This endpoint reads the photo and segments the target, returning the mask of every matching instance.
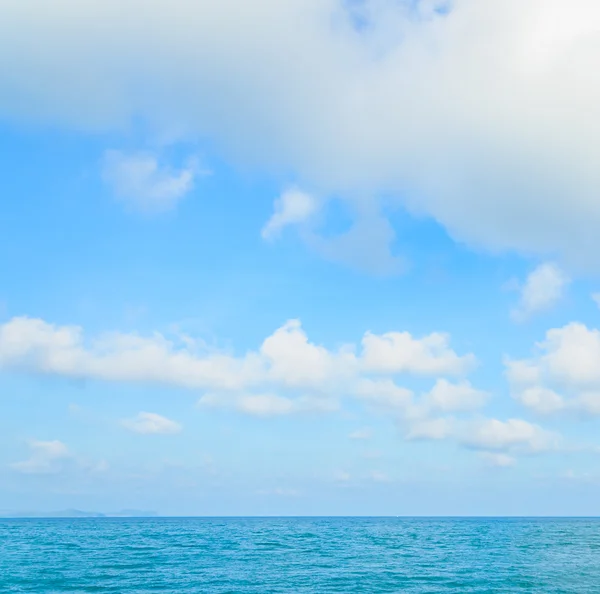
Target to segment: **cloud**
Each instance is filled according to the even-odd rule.
[[[425,406],[432,410],[442,412],[462,412],[475,410],[483,407],[489,397],[488,393],[473,388],[469,382],[465,381],[455,384],[443,379],[438,379],[431,391],[424,395],[424,400]]]
[[[486,452],[482,452],[480,455],[481,457],[489,466],[503,468],[514,466],[516,463],[516,459],[513,457],[506,454],[498,453]]]
[[[580,323],[571,323],[561,328],[552,329],[547,332],[544,340],[536,345],[536,355],[530,359],[515,360],[505,359],[506,374],[513,396],[523,404],[536,412],[546,414],[561,411],[592,415],[600,415],[600,368],[597,363],[600,359],[600,330],[592,329]]]
[[[415,339],[407,332],[389,332],[382,335],[366,334],[362,340],[363,352],[363,368],[368,372],[390,374],[404,373],[408,372],[420,375],[461,375],[466,373],[474,367],[476,361],[473,355],[458,356],[449,346],[449,336],[439,333],[433,333],[421,339]]]
[[[406,439],[410,441],[425,440],[441,440],[449,438],[453,435],[454,427],[454,419],[439,418],[429,419],[426,418],[412,423],[406,435]]]
[[[559,442],[559,437],[555,434],[545,430],[539,426],[520,419],[510,419],[506,421],[502,421],[495,419],[483,419],[470,422],[464,427],[463,432],[459,439],[462,444],[474,449],[493,451],[520,451],[526,453],[535,453],[555,449]]]
[[[396,235],[392,226],[388,220],[378,212],[374,212],[370,209],[363,208],[360,212],[354,213],[354,222],[348,230],[337,235],[329,236],[320,235],[310,228],[303,230],[302,237],[308,246],[328,261],[345,265],[367,273],[382,277],[400,274],[406,270],[407,264],[404,257],[392,254],[392,247],[396,239]]]
[[[205,408],[232,410],[255,417],[273,417],[304,413],[325,413],[337,411],[340,405],[334,398],[303,396],[292,398],[268,393],[264,394],[229,392],[221,392],[219,393],[207,393],[199,399],[198,406]]]
[[[492,418],[481,418],[458,419],[454,417],[426,417],[414,419],[409,424],[404,438],[410,441],[426,440],[431,441],[450,440],[465,448],[493,454],[527,455],[556,450],[561,446],[561,436],[522,419],[509,419],[505,421]]]
[[[141,434],[175,434],[181,432],[182,428],[180,424],[156,413],[140,412],[135,418],[122,420],[121,424],[126,428],[133,432]]]
[[[564,290],[569,281],[565,274],[554,264],[550,263],[546,263],[539,266],[529,274],[525,283],[521,290],[520,301],[518,305],[511,313],[511,315],[515,321],[523,321],[537,313],[545,311],[556,305],[561,298]]]
[[[342,2],[335,0],[242,1],[167,0],[54,0],[51,9],[13,0],[2,0],[0,31],[0,112],[4,118],[49,122],[96,131],[122,130],[135,119],[166,135],[179,130],[181,137],[205,138],[232,161],[267,171],[292,171],[295,179],[327,193],[373,202],[404,207],[439,221],[455,238],[478,246],[543,254],[562,254],[573,264],[596,266],[600,241],[600,205],[595,198],[600,180],[600,152],[595,133],[600,116],[600,78],[597,73],[600,8],[595,0],[504,0],[457,0],[453,2]]]
[[[29,442],[30,453],[30,457],[26,460],[11,464],[12,469],[24,474],[52,474],[60,472],[64,467],[64,462],[68,460],[72,457],[66,445],[60,441],[56,440],[52,441],[34,441]]]
[[[40,319],[17,317],[0,326],[0,368],[86,379],[121,382],[155,383],[216,392],[252,393],[255,389],[273,388],[304,392],[305,397],[337,394],[345,388],[353,387],[365,374],[401,373],[423,375],[434,375],[440,373],[463,373],[474,361],[474,355],[459,356],[449,346],[448,336],[435,334],[416,339],[407,333],[391,333],[380,336],[369,333],[364,337],[361,350],[357,355],[355,345],[345,345],[333,351],[310,342],[299,321],[292,319],[265,339],[259,349],[240,356],[212,350],[196,342],[171,340],[160,334],[144,337],[135,334],[109,333],[92,340],[86,340],[82,328],[75,326],[57,326]]]
[[[283,229],[287,226],[300,224],[305,222],[316,212],[318,207],[317,202],[314,197],[296,188],[290,188],[282,193],[282,195],[274,202],[274,211],[271,217],[262,229],[261,234],[264,240],[273,240],[279,237]]]
[[[591,296],[593,301],[594,301],[599,308],[600,308],[600,293],[593,293]]]
[[[367,379],[363,379],[358,382],[354,388],[354,392],[357,398],[364,402],[369,408],[377,412],[388,413],[399,415],[404,415],[408,413],[414,405],[414,393],[410,390],[400,386],[390,379],[377,380]]]
[[[102,175],[105,182],[110,185],[116,196],[132,209],[147,213],[156,213],[171,210],[193,189],[195,179],[199,173],[198,166],[195,158],[190,158],[184,167],[177,169],[161,164],[156,156],[148,153],[138,153],[128,154],[114,150],[105,152]]]

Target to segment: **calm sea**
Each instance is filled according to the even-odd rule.
[[[0,520],[0,592],[231,593],[328,592],[471,593],[600,593],[600,519],[430,519],[384,518],[274,518],[178,519],[22,519]]]

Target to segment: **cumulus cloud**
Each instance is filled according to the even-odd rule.
[[[167,134],[178,130],[184,137],[204,137],[237,162],[266,170],[293,171],[295,179],[326,192],[371,202],[384,193],[390,202],[433,217],[458,239],[493,249],[514,249],[532,253],[563,253],[571,262],[596,266],[600,242],[600,205],[595,198],[600,180],[600,149],[595,139],[600,120],[600,76],[597,69],[600,8],[595,0],[457,0],[453,2],[341,2],[337,0],[225,0],[217,3],[206,0],[81,0],[54,0],[51,7],[12,0],[1,0],[0,45],[0,113],[5,117],[50,121],[80,129],[121,130],[136,117]]]
[[[24,474],[51,474],[59,472],[63,469],[65,461],[71,459],[72,455],[66,445],[60,441],[56,440],[50,441],[34,441],[29,442],[30,456],[28,459],[11,464],[12,469]]]
[[[465,448],[481,451],[488,460],[495,458],[499,460],[505,455],[527,455],[556,450],[561,446],[561,436],[522,419],[509,419],[505,421],[486,417],[461,419],[454,417],[425,417],[411,421],[405,436],[408,441],[426,440],[431,441],[450,440]]]
[[[141,412],[132,419],[125,419],[121,421],[121,424],[130,431],[141,434],[175,434],[181,432],[182,428],[180,424],[156,413]]]
[[[521,290],[520,302],[518,306],[510,313],[515,321],[523,321],[535,314],[550,309],[558,303],[569,280],[556,264],[546,263],[539,266],[529,274]]]
[[[476,362],[474,355],[470,354],[459,356],[449,347],[449,336],[439,333],[434,333],[420,339],[416,339],[407,332],[389,332],[382,335],[366,334],[362,340],[363,352],[363,359],[362,364],[365,371],[374,373],[393,374],[410,372],[415,374],[428,375],[463,375],[472,369]]]
[[[521,419],[510,419],[506,421],[502,421],[495,419],[484,419],[470,422],[465,425],[459,438],[461,443],[471,448],[492,451],[521,451],[527,453],[535,453],[555,449],[559,443],[559,436],[542,428],[538,425],[533,424]]]
[[[287,226],[300,224],[307,221],[316,211],[318,207],[317,202],[314,197],[296,188],[292,188],[283,192],[281,196],[274,202],[274,212],[263,228],[261,232],[263,239],[268,240],[273,240],[279,237],[283,229]]]
[[[382,336],[367,334],[357,355],[355,345],[349,345],[333,350],[311,343],[298,320],[289,321],[265,339],[259,349],[240,356],[204,348],[197,350],[194,342],[169,340],[159,333],[145,338],[135,334],[109,333],[92,340],[86,340],[82,328],[74,326],[57,326],[38,319],[19,317],[0,325],[0,367],[32,372],[107,381],[157,383],[216,392],[252,393],[265,387],[304,392],[307,396],[331,395],[360,382],[365,373],[399,373],[425,375],[462,372],[475,360],[473,355],[458,356],[450,347],[448,338],[437,334],[414,339],[409,333],[393,333]],[[259,407],[265,399],[241,401],[247,403],[247,408]],[[379,396],[386,399],[403,398],[399,393],[395,396]],[[381,361],[377,359],[378,353],[385,357]],[[382,385],[378,389],[391,389]]]
[[[391,379],[363,379],[358,382],[354,388],[354,394],[371,409],[377,412],[389,413],[397,415],[404,415],[408,413],[414,405],[414,393],[409,389],[399,386]]]
[[[487,393],[476,389],[467,381],[454,384],[444,379],[439,379],[431,390],[424,397],[424,404],[429,409],[441,412],[462,412],[475,410],[483,407],[489,397]]]
[[[157,156],[149,153],[137,153],[129,154],[114,150],[105,152],[102,175],[105,182],[110,185],[116,196],[132,209],[148,213],[156,213],[173,209],[193,188],[195,179],[199,172],[197,160],[191,157],[182,168],[176,169],[160,163]]]
[[[537,344],[535,356],[529,359],[505,361],[506,374],[514,397],[524,405],[539,413],[551,413],[561,411],[572,411],[594,415],[600,414],[600,332],[596,329],[591,329],[580,323],[571,323],[563,327],[549,330],[544,340]]]

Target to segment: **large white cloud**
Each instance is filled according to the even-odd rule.
[[[311,343],[298,320],[289,321],[265,339],[259,349],[240,356],[209,350],[195,350],[193,341],[186,340],[178,345],[159,333],[145,338],[135,334],[111,333],[86,341],[82,328],[74,326],[57,326],[40,319],[17,317],[0,326],[0,369],[5,368],[108,381],[161,383],[188,388],[244,392],[266,386],[317,395],[340,393],[367,375],[412,374],[430,376],[465,373],[475,359],[473,354],[460,356],[451,349],[448,336],[437,334],[416,338],[407,333],[389,333],[382,336],[367,333],[357,354],[355,345],[347,345],[335,350]]]
[[[124,127],[135,115],[166,136],[209,137],[219,148],[245,164],[283,168],[325,195],[336,192],[362,204],[381,194],[437,219],[456,237],[482,246],[564,254],[573,262],[594,265],[600,241],[600,202],[596,199],[600,180],[600,75],[597,64],[600,53],[600,5],[592,0],[456,0],[448,10],[434,11],[436,2],[428,0],[416,3],[367,0],[348,9],[341,0],[221,0],[57,0],[32,4],[21,0],[0,0],[0,112],[6,117],[51,121],[80,128],[105,130]]]
[[[572,323],[563,327],[549,330],[544,340],[537,345],[535,354],[531,359],[515,360],[506,359],[506,374],[514,396],[524,405],[539,413],[554,413],[560,411],[572,411],[596,415],[600,414],[600,331],[586,326],[580,323]]]

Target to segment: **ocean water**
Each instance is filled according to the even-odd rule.
[[[20,519],[0,520],[0,592],[235,593],[320,593],[499,593],[528,592],[543,593],[600,593],[600,519],[463,519],[345,518],[95,519]]]

